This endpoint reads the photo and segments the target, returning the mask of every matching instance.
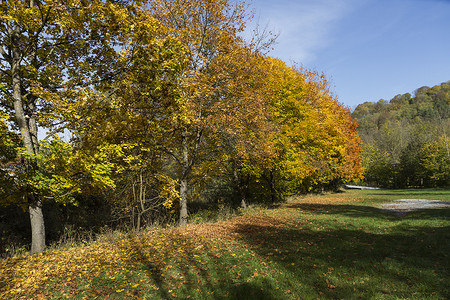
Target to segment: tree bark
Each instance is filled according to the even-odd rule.
[[[275,203],[278,199],[276,188],[276,183],[274,170],[272,168],[270,171],[270,183],[271,195],[271,199],[272,203]]]
[[[11,70],[13,90],[13,102],[16,120],[22,137],[23,146],[27,149],[27,153],[32,156],[37,154],[38,148],[33,142],[32,132],[35,137],[37,142],[37,127],[34,121],[31,122],[33,132],[30,131],[30,123],[24,109],[24,101],[21,88],[20,64],[21,58],[20,51],[18,47],[19,40],[18,35],[18,30],[17,26],[13,24],[12,26],[13,30],[12,37]],[[31,224],[32,238],[31,252],[34,253],[42,252],[45,248],[45,228],[42,207],[42,203],[38,195],[33,194],[33,192],[25,190],[26,195],[24,195],[29,204],[29,211]],[[28,161],[25,163],[33,163]]]
[[[43,214],[42,209],[42,203],[39,199],[29,206],[30,221],[31,221],[32,236],[31,253],[39,253],[45,250],[45,226]]]
[[[179,226],[183,226],[187,225],[188,214],[187,209],[187,199],[188,183],[187,178],[182,178],[180,184],[180,217]]]
[[[245,193],[241,193],[241,202],[240,207],[244,209],[248,208],[247,207],[247,203]]]
[[[187,205],[188,183],[189,169],[188,148],[187,137],[186,133],[183,133],[181,138],[182,140],[182,158],[181,165],[182,171],[181,169],[180,190],[179,189],[180,197],[180,214],[179,225],[184,227],[187,223],[188,216]]]
[[[241,208],[246,209],[248,205],[247,206],[246,191],[247,187],[246,184],[243,179],[242,176],[237,168],[234,168],[234,177],[235,185],[237,188],[238,194],[240,198],[241,201],[240,206]]]

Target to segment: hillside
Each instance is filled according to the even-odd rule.
[[[377,102],[366,102],[358,106],[352,114],[359,124],[358,131],[363,142],[364,155],[363,162],[365,169],[366,183],[388,187],[413,187],[450,186],[450,160],[448,135],[450,131],[450,81],[431,87],[424,87],[417,89],[412,95],[408,93],[401,95],[397,95],[388,101],[382,99]]]

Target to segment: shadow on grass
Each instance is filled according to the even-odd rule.
[[[131,253],[129,265],[137,265],[147,274],[150,287],[146,290],[141,290],[138,294],[154,299],[188,298],[195,299],[280,299],[281,295],[270,282],[262,278],[250,282],[243,281],[238,269],[242,270],[241,266],[242,262],[231,253],[225,254],[207,241],[201,243],[197,240],[193,240],[182,235],[173,233],[168,236],[170,243],[162,249],[157,249],[148,244],[137,239],[133,245],[124,249]],[[251,273],[252,269],[248,267],[247,273]]]
[[[450,218],[450,207],[445,207],[433,209],[429,208],[425,209],[420,209],[403,213],[398,211],[391,210],[375,207],[359,205],[339,205],[319,204],[297,203],[287,204],[283,207],[303,210],[317,214],[347,216],[357,218],[373,218],[385,220],[398,220],[399,218],[412,219],[425,219],[439,218],[443,220],[446,220]]]
[[[116,256],[94,256],[99,260],[98,264],[111,266],[111,273],[106,272],[89,282],[80,281],[73,289],[79,300],[83,297],[114,298],[120,299],[138,297],[152,299],[190,298],[195,299],[352,299],[357,298],[450,299],[450,258],[450,242],[449,209],[425,210],[410,213],[401,218],[373,207],[353,205],[332,205],[295,203],[289,204],[273,214],[242,218],[228,225],[234,238],[229,240],[217,233],[219,241],[183,234],[182,230],[164,231],[148,234],[138,234],[111,244],[124,262],[116,265],[106,260]],[[63,288],[71,289],[66,281],[48,287],[59,291]],[[287,213],[287,218],[275,217],[278,212]],[[8,281],[0,282],[0,291],[6,288]],[[15,265],[7,265],[8,269],[14,270]],[[12,270],[7,278],[15,277]],[[19,267],[22,261],[14,261]],[[55,294],[53,298],[57,298],[63,294]]]
[[[372,191],[366,193],[366,195],[373,196],[391,196],[404,197],[413,198],[418,197],[423,198],[423,196],[430,196],[429,200],[433,200],[432,197],[435,196],[445,196],[450,197],[450,189],[402,189],[400,190],[377,190],[376,192]]]
[[[428,297],[440,299],[450,298],[449,278],[450,226],[432,226],[422,220],[432,219],[445,220],[449,215],[449,210],[430,210],[414,212],[400,218],[377,208],[351,205],[290,204],[286,206],[326,217],[326,221],[313,220],[308,224],[302,219],[297,224],[285,225],[275,218],[265,217],[269,225],[246,223],[238,224],[235,230],[240,240],[273,268],[285,274],[285,286],[294,281],[296,286],[288,287],[296,297],[346,298],[419,298]],[[252,278],[253,267],[208,243],[190,239],[177,233],[169,237],[170,247],[153,250],[149,244],[137,242],[128,250],[132,252],[130,264],[136,262],[148,273],[149,281],[157,287],[153,293],[142,292],[146,295],[163,299],[189,296],[193,299],[286,299],[288,295],[275,288],[279,279],[270,279],[260,276],[256,279]],[[388,231],[369,229],[357,219],[370,218],[386,227]],[[330,226],[319,229],[315,227],[319,223]],[[340,219],[341,223],[332,224],[333,218]],[[178,256],[177,249],[183,249]],[[174,270],[167,270],[169,265]]]
[[[243,241],[262,256],[275,261],[281,268],[285,268],[292,277],[300,278],[304,285],[311,287],[326,298],[356,298],[360,295],[365,298],[387,297],[400,298],[409,298],[434,297],[438,299],[450,299],[450,273],[450,226],[435,227],[427,225],[420,226],[422,219],[435,218],[448,219],[450,210],[431,210],[410,213],[405,217],[416,222],[393,225],[388,232],[379,231],[375,233],[356,222],[352,222],[350,218],[361,218],[368,217],[389,222],[400,219],[376,208],[347,205],[294,204],[289,206],[318,214],[339,215],[348,221],[348,228],[341,224],[336,227],[331,223],[329,228],[319,229],[303,224],[287,227],[260,226],[253,224],[243,224],[237,230]]]
[[[367,298],[387,297],[396,298],[415,298],[432,297],[445,299],[450,297],[449,280],[450,226],[432,226],[422,221],[434,218],[441,220],[447,219],[449,210],[430,210],[411,213],[401,218],[373,207],[342,205],[292,204],[290,208],[296,208],[327,217],[326,222],[321,222],[330,226],[320,229],[314,227],[320,220],[313,221],[307,225],[303,220],[296,224],[288,226],[281,223],[275,218],[265,217],[270,225],[260,225],[252,223],[239,223],[235,230],[241,240],[264,261],[270,263],[272,268],[285,274],[286,285],[292,282],[296,285],[290,288],[295,297],[354,298],[360,297]],[[227,255],[207,244],[199,251],[197,242],[178,234],[170,237],[173,248],[167,248],[167,252],[155,251],[155,254],[163,256],[159,265],[148,259],[152,252],[139,250],[134,257],[151,275],[151,279],[158,287],[156,294],[150,296],[169,298],[174,295],[170,291],[174,290],[177,297],[190,296],[194,299],[286,299],[287,295],[276,289],[275,284],[280,278],[270,280],[261,276],[256,280],[250,280],[253,269],[238,259]],[[388,231],[384,232],[382,227],[377,233],[357,221],[364,218],[370,218],[385,225]],[[184,277],[182,281],[168,277],[167,270],[162,270],[168,265],[174,265],[174,272]],[[173,256],[177,248],[184,249],[180,261],[168,261],[163,258]],[[329,216],[338,218],[343,222],[333,225]],[[236,268],[243,272],[237,275]]]

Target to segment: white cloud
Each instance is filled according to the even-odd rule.
[[[330,45],[333,41],[333,28],[337,22],[346,16],[357,4],[364,1],[346,0],[339,1],[331,0],[306,0],[300,1],[278,0],[254,0],[253,4],[256,14],[260,18],[260,22],[263,26],[268,23],[271,30],[280,33],[275,50],[271,55],[289,59],[298,62],[306,64],[314,60],[316,52]]]

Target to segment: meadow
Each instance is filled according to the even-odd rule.
[[[423,190],[347,190],[332,194],[291,197],[287,202],[269,209],[253,207],[226,221],[191,225],[180,228],[155,228],[137,232],[108,234],[89,244],[66,248],[53,248],[36,255],[21,255],[0,260],[0,299],[106,299],[176,299],[381,299],[450,299],[450,208],[420,210],[400,215],[392,212],[379,209],[380,205],[397,199],[412,198],[417,199],[450,200],[450,190],[427,189]]]

